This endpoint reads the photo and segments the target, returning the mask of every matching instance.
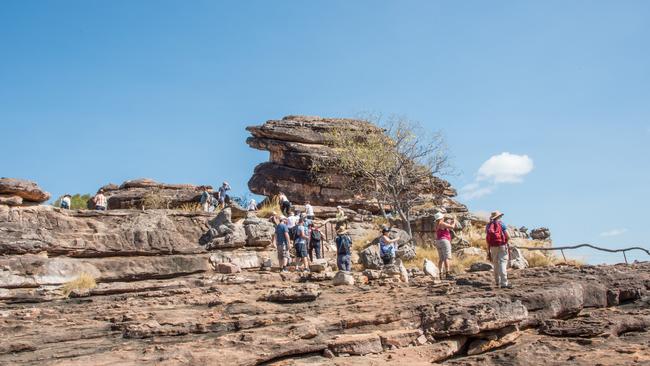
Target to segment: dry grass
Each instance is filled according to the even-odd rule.
[[[188,202],[181,204],[178,208],[178,210],[189,212],[193,212],[202,211],[202,206],[200,203],[196,202]]]
[[[260,207],[256,213],[258,217],[265,218],[270,218],[274,211],[279,214],[281,210],[279,198],[277,195],[268,200]]]
[[[143,199],[143,207],[146,209],[168,209],[170,202],[170,198],[166,196],[159,191],[155,190],[147,193]]]
[[[77,290],[88,290],[96,287],[97,285],[95,279],[90,274],[86,273],[81,273],[77,278],[71,281],[65,283],[62,287],[62,291],[65,297],[68,297],[72,291]]]
[[[551,253],[545,253],[538,251],[529,251],[523,250],[524,256],[528,262],[530,268],[540,267],[553,266],[562,264],[567,265],[579,267],[583,266],[586,263],[580,259],[568,258],[565,262],[564,258],[563,258]]]
[[[473,256],[466,256],[459,258],[454,256],[451,261],[450,266],[450,272],[454,274],[460,274],[465,273],[468,268],[474,263],[481,262],[487,262],[486,256],[477,256],[471,255]]]
[[[386,226],[390,226],[390,223],[388,219],[382,216],[373,216],[372,222],[379,227]]]
[[[353,241],[352,248],[353,251],[359,252],[370,246],[371,242],[377,238],[378,234],[373,231],[368,231],[365,236],[360,238]]]
[[[419,268],[421,269],[423,265],[424,259],[429,259],[437,265],[439,259],[436,247],[421,247],[417,246],[416,249],[416,258],[403,262],[407,268]]]

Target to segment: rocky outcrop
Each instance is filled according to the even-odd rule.
[[[285,193],[292,202],[300,204],[309,201],[316,206],[332,206],[341,205],[355,209],[365,209],[377,211],[377,207],[365,197],[356,196],[346,188],[349,183],[345,172],[326,172],[319,178],[310,170],[315,158],[332,157],[332,151],[328,144],[329,134],[338,129],[362,130],[369,134],[382,133],[381,129],[368,122],[359,120],[298,116],[288,116],[280,120],[271,120],[260,126],[253,126],[246,128],[252,135],[246,142],[253,148],[270,152],[270,160],[257,166],[248,185],[253,193],[272,197],[280,192]],[[431,181],[422,186],[422,198],[438,205],[447,206],[452,210],[466,208],[450,199],[457,194],[449,183],[441,179],[431,177]]]
[[[144,206],[151,204],[165,207],[145,207],[148,208],[177,208],[185,204],[190,204],[199,203],[201,194],[205,188],[212,192],[212,186],[199,186],[188,184],[172,184],[160,183],[147,178],[142,178],[133,180],[126,181],[119,186],[112,184],[108,184],[100,188],[104,193],[107,198],[108,204],[108,209],[140,209]]]
[[[35,205],[46,201],[50,199],[51,195],[43,190],[34,182],[28,180],[2,177],[0,180],[0,205],[15,206],[23,206]]]
[[[551,237],[551,233],[549,229],[544,227],[540,228],[538,228],[531,230],[530,235],[531,238],[537,240],[549,240]]]

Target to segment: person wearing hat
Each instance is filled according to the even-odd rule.
[[[287,218],[283,216],[280,219],[280,223],[276,226],[274,235],[272,240],[272,244],[277,246],[277,256],[280,267],[282,272],[287,272],[287,267],[290,259],[289,246],[290,238],[289,234],[289,230],[287,226]]]
[[[228,199],[229,201],[229,197],[228,197],[226,192],[230,190],[231,188],[228,182],[224,181],[218,191],[218,199],[220,208],[226,207],[225,206],[225,204]]]
[[[335,221],[336,222],[335,226],[336,230],[340,229],[341,228],[346,229],[347,227],[347,218],[343,209],[342,206],[337,206],[337,209]]]
[[[62,198],[60,202],[60,208],[65,209],[70,209],[71,207],[71,195],[69,194],[65,194]]]
[[[379,253],[385,266],[393,263],[395,259],[397,251],[396,244],[395,244],[398,240],[397,238],[391,239],[389,235],[391,231],[389,227],[382,227],[382,234],[379,238]]]
[[[512,288],[508,281],[507,274],[507,268],[509,257],[509,252],[508,243],[510,238],[505,224],[501,220],[504,214],[498,211],[494,211],[490,217],[490,221],[486,227],[486,236],[488,259],[492,262],[494,269],[494,278],[497,287],[506,288]]]
[[[435,243],[439,258],[439,264],[440,278],[452,279],[452,277],[449,272],[451,257],[451,230],[455,228],[457,223],[456,222],[455,217],[451,223],[445,221],[445,215],[438,211],[434,216],[436,236],[436,241]]]
[[[351,253],[352,241],[345,228],[342,227],[337,230],[337,236],[335,240],[337,251],[337,266],[340,271],[351,272]]]

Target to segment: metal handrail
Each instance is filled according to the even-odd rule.
[[[622,252],[624,256],[625,263],[628,264],[626,253],[627,251],[638,250],[645,252],[646,254],[650,256],[650,250],[640,247],[634,247],[618,249],[610,249],[598,247],[587,243],[573,246],[553,247],[532,247],[516,246],[512,246],[520,249],[531,250],[539,250],[543,251],[560,250],[566,263],[566,258],[563,250],[579,249],[577,248],[587,247],[598,250],[613,253]]]

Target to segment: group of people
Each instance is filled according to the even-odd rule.
[[[322,234],[319,227],[314,221],[313,208],[311,208],[311,216],[308,208],[305,213],[293,211],[288,212],[289,216],[283,215],[278,215],[275,211],[269,219],[275,226],[275,231],[273,237],[273,243],[277,246],[278,259],[282,271],[286,273],[291,256],[289,252],[292,244],[296,257],[301,264],[298,269],[302,271],[309,271],[310,263],[314,258],[319,259],[323,258]]]
[[[229,183],[224,181],[217,191],[213,193],[206,187],[203,188],[203,191],[200,197],[200,202],[203,212],[213,212],[217,208],[223,208],[230,201],[230,197],[227,192],[231,190]]]
[[[512,285],[508,282],[507,269],[510,255],[509,246],[510,237],[507,231],[507,226],[501,220],[504,214],[498,211],[491,213],[486,229],[487,259],[492,262],[494,269],[494,278],[497,287],[512,289]],[[458,221],[454,218],[447,218],[443,213],[437,213],[434,215],[436,236],[436,246],[439,257],[439,261],[438,265],[441,278],[452,279],[450,272],[452,230],[458,226]]]

